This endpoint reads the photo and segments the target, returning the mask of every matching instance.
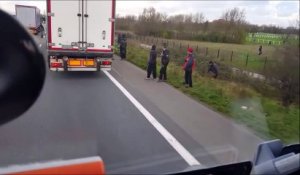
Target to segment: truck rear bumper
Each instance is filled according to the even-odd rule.
[[[110,71],[111,69],[111,59],[103,59],[103,58],[95,60],[90,59],[87,61],[91,61],[93,62],[92,65],[88,66],[87,66],[83,64],[87,64],[86,61],[87,60],[81,59],[70,60],[70,62],[66,61],[68,60],[58,59],[58,58],[56,59],[50,59],[49,62],[49,67],[50,71],[62,72],[63,71],[98,71],[103,70]],[[77,63],[81,63],[76,66],[72,65],[72,61],[75,61],[77,65]]]
[[[67,68],[67,71],[97,71],[97,68]],[[50,68],[51,71],[57,71],[62,72],[60,71],[65,71],[64,68]]]
[[[94,71],[98,71],[97,68],[68,68],[67,71],[77,71],[79,72],[84,71],[88,71],[92,72]],[[50,71],[61,72],[65,71],[64,68],[50,68]],[[108,68],[101,68],[101,70],[106,71],[111,71],[111,68],[107,67]]]

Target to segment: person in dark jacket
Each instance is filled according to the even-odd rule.
[[[209,64],[208,73],[212,73],[214,78],[217,78],[218,76],[219,71],[218,68],[217,64],[212,61],[209,61]]]
[[[43,38],[45,33],[45,30],[42,24],[39,26],[39,30],[41,38]]]
[[[168,51],[167,46],[165,43],[164,46],[163,50],[161,54],[161,67],[160,71],[159,80],[158,79],[159,83],[161,81],[166,81],[167,79],[167,67],[169,63],[169,49]]]
[[[122,36],[123,35],[119,34],[118,35],[117,42],[119,47],[120,46],[122,38]]]
[[[126,59],[126,55],[127,43],[125,39],[123,37],[120,44],[120,56],[122,60],[125,59]]]
[[[148,62],[147,72],[147,76],[146,79],[150,79],[151,73],[152,75],[154,80],[155,78],[156,80],[156,62],[157,56],[156,47],[157,46],[153,45],[150,52]]]
[[[261,55],[262,53],[262,45],[260,45],[258,51],[259,49],[258,55]]]
[[[185,87],[192,87],[192,72],[195,66],[195,63],[193,54],[193,50],[192,48],[188,48],[187,53],[187,55],[185,59],[185,64],[184,62],[183,68],[185,72]]]

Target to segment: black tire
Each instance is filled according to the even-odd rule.
[[[47,61],[48,67],[50,70],[50,57],[49,55]]]

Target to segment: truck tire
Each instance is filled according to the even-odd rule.
[[[47,61],[48,67],[50,70],[50,57],[49,55]]]

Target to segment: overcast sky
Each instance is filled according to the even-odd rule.
[[[210,21],[220,18],[220,17],[225,10],[235,8],[233,7],[238,7],[245,10],[246,14],[246,20],[251,23],[260,25],[265,24],[272,24],[277,25],[282,27],[286,27],[291,25],[295,25],[295,21],[299,19],[299,1],[293,0],[295,1],[274,1],[260,0],[254,1],[250,0],[246,1],[182,1],[133,1],[117,0],[117,6],[116,13],[122,16],[129,15],[138,15],[142,12],[144,8],[153,7],[157,9],[157,11],[166,13],[167,15],[182,14],[187,14],[201,12],[205,15],[206,19]],[[0,1],[0,8],[5,10],[14,15],[14,5],[17,4],[30,5],[34,5],[40,8],[42,13],[45,11],[46,7],[45,1]]]

